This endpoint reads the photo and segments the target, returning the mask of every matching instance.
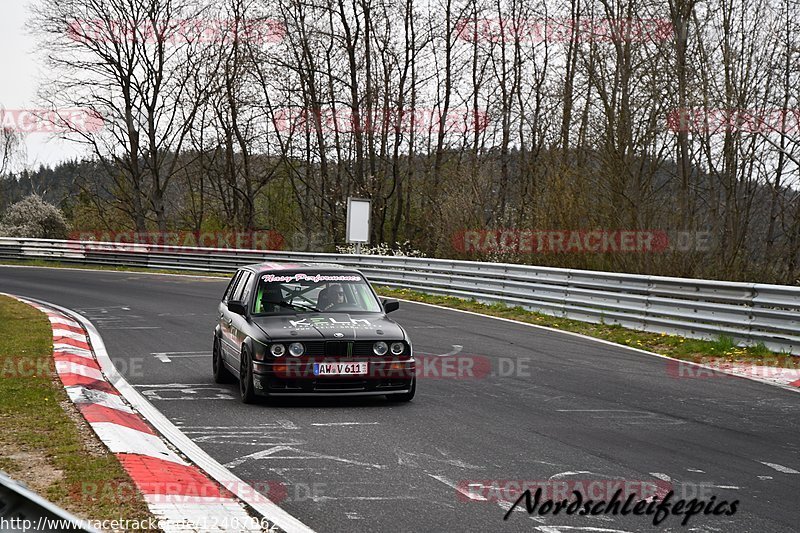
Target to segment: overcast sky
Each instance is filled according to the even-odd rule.
[[[0,107],[8,110],[37,108],[36,95],[42,66],[33,52],[35,48],[35,40],[27,34],[24,25],[28,16],[28,0],[0,0],[2,8],[0,19],[0,73]],[[31,133],[26,135],[27,156],[26,165],[30,168],[37,168],[41,164],[49,165],[81,155],[83,149],[75,144],[53,138],[52,134],[42,133]]]

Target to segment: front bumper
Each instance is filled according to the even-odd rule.
[[[400,394],[409,392],[412,387],[416,370],[414,359],[393,360],[337,359],[299,361],[285,360],[275,361],[253,362],[253,383],[255,393],[262,396],[362,396]],[[315,363],[345,363],[368,362],[368,371],[367,375],[337,375],[315,376],[312,371]]]

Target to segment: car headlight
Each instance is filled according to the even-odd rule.
[[[275,357],[282,357],[285,353],[285,349],[284,345],[280,344],[273,344],[270,348],[270,353]]]
[[[383,356],[388,352],[388,346],[386,342],[382,341],[377,341],[373,346],[373,352],[376,354],[374,355]]]
[[[405,348],[404,344],[401,342],[394,342],[393,344],[392,342],[390,349],[392,354],[395,355],[400,355],[404,352]]]
[[[298,342],[294,342],[289,345],[289,352],[291,356],[298,357],[304,354],[304,348],[303,344]]]
[[[253,359],[256,361],[264,361],[266,353],[267,346],[260,343],[253,341]]]

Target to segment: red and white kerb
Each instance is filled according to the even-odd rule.
[[[69,397],[98,436],[125,468],[165,532],[206,531],[261,531],[232,493],[206,475],[202,470],[186,461],[173,450],[140,415],[125,402],[119,392],[102,372],[82,325],[64,314],[34,302],[18,299],[46,313],[52,326],[55,367]]]

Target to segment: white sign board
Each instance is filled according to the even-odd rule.
[[[371,201],[367,199],[350,198],[348,198],[346,235],[348,243],[369,243],[370,223]]]

